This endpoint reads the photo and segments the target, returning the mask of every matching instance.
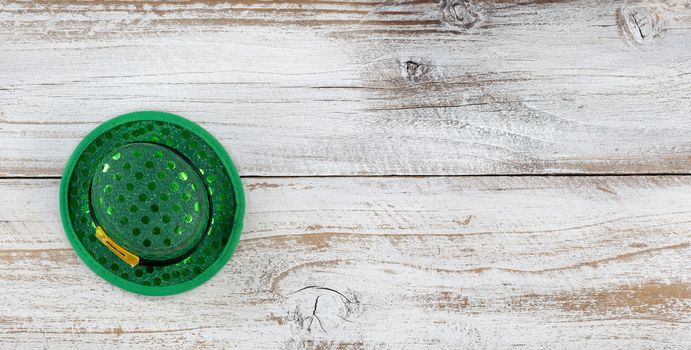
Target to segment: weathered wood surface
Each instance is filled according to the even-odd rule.
[[[98,278],[76,256],[63,233],[58,214],[57,180],[0,180],[0,342],[3,348],[28,347],[118,347],[189,348],[293,349],[550,348],[661,348],[678,349],[691,347],[691,285],[688,262],[691,258],[691,177],[686,176],[630,177],[496,177],[244,179],[249,201],[245,232],[233,260],[213,280],[185,294],[154,299],[127,293]]]
[[[691,174],[691,4],[688,0],[632,1],[322,0],[160,1],[0,1],[0,179],[0,203],[0,348],[146,347],[153,348],[328,349],[587,348],[691,348],[691,176],[440,177],[436,175],[519,174]],[[248,210],[243,238],[231,263],[209,282],[185,294],[154,299],[127,293],[98,278],[78,259],[66,239],[58,216],[57,179],[18,179],[13,177],[58,177],[77,142],[100,123],[119,114],[142,109],[166,110],[198,121],[223,142],[243,175],[267,178],[245,178]],[[370,175],[435,175],[431,177],[374,177]],[[308,175],[367,176],[363,177],[299,177]]]
[[[121,113],[144,109],[160,109],[190,117],[215,133],[234,157],[243,175],[413,175],[589,173],[688,173],[691,168],[691,6],[687,0],[653,1],[378,1],[283,0],[203,1],[0,1],[0,176],[57,176],[79,140],[99,123]]]

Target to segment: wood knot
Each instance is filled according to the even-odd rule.
[[[423,79],[425,75],[429,72],[429,65],[418,60],[406,60],[401,65],[402,75],[410,81],[413,82],[418,82]]]
[[[474,1],[468,0],[442,0],[442,16],[444,21],[449,24],[458,27],[469,29],[475,26],[482,18],[482,14],[484,11],[483,7]]]
[[[660,33],[660,18],[652,9],[640,6],[629,6],[621,9],[616,12],[618,26],[629,43],[640,45],[650,44]]]
[[[288,300],[291,305],[289,307],[288,318],[295,323],[300,329],[309,333],[326,333],[330,330],[336,329],[345,324],[351,324],[355,322],[355,318],[359,316],[362,312],[360,303],[355,295],[351,295],[347,296],[339,291],[331,288],[316,286],[309,286],[300,289],[290,294]]]

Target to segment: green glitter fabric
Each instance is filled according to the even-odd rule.
[[[136,112],[110,120],[89,134],[78,146],[67,165],[60,189],[61,214],[66,233],[79,256],[99,275],[117,286],[136,293],[151,295],[163,295],[179,293],[195,287],[212,277],[229,259],[239,239],[244,212],[244,197],[239,177],[228,155],[218,141],[196,124],[177,116],[161,112]],[[156,260],[174,259],[184,253],[192,251],[184,260],[165,266],[149,266],[142,264],[132,267],[119,258],[97,239],[94,233],[97,224],[101,226],[113,241],[143,259]]]

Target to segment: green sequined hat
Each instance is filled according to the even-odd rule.
[[[81,141],[67,163],[60,187],[60,209],[63,225],[69,240],[80,258],[98,275],[117,286],[132,292],[148,295],[166,295],[184,292],[205,282],[221,269],[230,258],[240,238],[245,204],[241,181],[228,154],[215,138],[195,123],[175,115],[161,112],[146,111],[127,114],[108,121],[96,128]]]

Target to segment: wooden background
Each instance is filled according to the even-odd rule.
[[[691,2],[687,0],[632,1],[422,0],[52,1],[0,0],[0,343],[2,348],[221,348],[264,349],[655,348],[691,348]],[[77,257],[64,235],[58,212],[58,187],[63,166],[80,139],[104,120],[142,108],[169,111],[199,122],[225,145],[243,176],[248,206],[243,237],[232,261],[211,281],[183,295],[157,298],[129,294],[96,277]]]

